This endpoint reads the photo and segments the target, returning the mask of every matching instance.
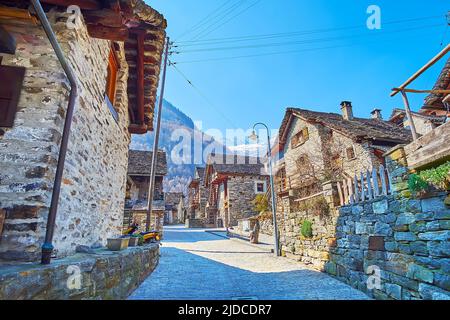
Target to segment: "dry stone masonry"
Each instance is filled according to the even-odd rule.
[[[436,195],[426,199],[411,199],[406,183],[408,174],[402,149],[397,149],[388,156],[388,166],[392,176],[395,195],[372,201],[367,201],[358,205],[342,207],[339,211],[339,216],[336,227],[336,246],[331,250],[330,259],[326,266],[326,271],[343,281],[379,299],[413,300],[418,299],[436,300],[450,299],[450,210],[444,203],[446,194]],[[376,273],[378,269],[381,277],[380,287],[368,288],[368,283]]]
[[[84,25],[77,29],[68,29],[65,24],[66,14],[51,11],[49,18],[64,52],[76,74],[81,88],[75,111],[63,179],[54,240],[56,252],[59,257],[73,253],[77,245],[105,244],[107,238],[119,234],[121,228],[125,194],[128,148],[129,144],[127,98],[126,94],[128,71],[123,44],[116,47],[121,64],[118,76],[116,110],[120,119],[116,122],[104,99],[108,61],[111,45],[110,41],[90,38]],[[21,30],[26,43],[19,42],[16,55],[3,55],[2,65],[26,66],[26,76],[14,128],[1,130],[0,141],[0,207],[6,211],[6,219],[0,247],[0,258],[10,260],[34,260],[39,258],[40,247],[43,239],[65,115],[68,101],[69,85],[53,50],[40,26],[30,26]]]

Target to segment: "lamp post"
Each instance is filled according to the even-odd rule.
[[[267,137],[268,149],[267,153],[268,161],[269,172],[272,204],[273,225],[274,231],[274,252],[276,257],[280,256],[279,247],[278,236],[278,232],[276,212],[276,202],[274,186],[274,182],[272,168],[271,144],[270,140],[270,133],[269,129],[267,125],[263,123],[256,123],[253,127],[253,131],[250,137],[251,140],[258,141],[258,136],[255,129],[258,125],[266,127],[267,133]]]

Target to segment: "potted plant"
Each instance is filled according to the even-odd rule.
[[[111,238],[107,239],[107,248],[111,251],[121,251],[127,249],[129,244],[130,237],[122,237],[120,238]]]

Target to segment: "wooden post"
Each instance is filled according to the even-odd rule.
[[[412,133],[413,139],[413,140],[417,140],[418,138],[417,132],[416,129],[410,108],[409,101],[407,95],[403,89],[402,91],[401,91],[405,107],[405,110],[410,123],[410,128]]]
[[[374,198],[378,197],[379,195],[379,186],[377,173],[377,169],[375,168],[373,168],[372,173],[372,178],[374,194]]]
[[[344,201],[343,191],[342,190],[341,184],[338,180],[337,184],[338,192],[340,201],[340,205],[343,206],[345,204]]]
[[[373,200],[373,192],[371,180],[371,176],[369,171],[368,169],[366,174],[367,176],[368,195],[369,200]]]
[[[349,200],[352,205],[355,202],[354,193],[352,185],[353,183],[352,184],[352,179],[350,178],[347,179],[347,184],[349,191]]]
[[[354,198],[356,203],[359,202],[359,194],[358,185],[358,181],[357,176],[355,171],[354,180],[353,178],[354,182],[354,189],[355,187]]]
[[[364,175],[362,171],[360,175],[361,179],[361,201],[365,201],[366,199],[365,189],[364,180]]]
[[[343,186],[344,200],[344,204],[348,204],[349,202],[349,196],[347,183],[345,179],[343,181]]]
[[[381,177],[382,191],[383,195],[387,196],[388,194],[387,184],[386,181],[385,170],[383,165],[381,165],[379,169],[380,179]]]

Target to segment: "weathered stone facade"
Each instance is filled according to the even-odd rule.
[[[78,79],[80,91],[76,106],[69,143],[54,237],[55,252],[60,257],[73,253],[77,245],[105,244],[107,238],[121,233],[124,202],[129,138],[128,129],[128,103],[126,94],[128,71],[123,44],[115,44],[120,61],[115,108],[119,116],[117,123],[107,106],[104,96],[109,55],[111,48],[111,41],[90,38],[84,25],[77,29],[68,29],[65,23],[67,15],[52,11],[48,15],[62,48]],[[0,258],[8,259],[33,260],[38,258],[44,234],[64,119],[68,101],[69,85],[58,61],[41,27],[29,25],[18,31],[26,41],[18,43],[17,53],[13,55],[3,55],[2,65],[26,66],[26,75],[14,127],[10,129],[2,129],[0,137],[0,207],[6,210],[5,228],[0,245]]]
[[[218,209],[219,211],[219,218],[225,221],[227,214],[229,217],[229,226],[237,226],[239,220],[257,214],[254,209],[253,201],[258,193],[256,191],[256,183],[265,183],[265,190],[267,190],[267,176],[259,175],[261,176],[252,176],[229,176],[227,180],[228,204],[228,213],[226,210],[225,201],[220,201]],[[220,198],[225,199],[225,193],[222,189]]]
[[[2,268],[0,272],[0,300],[112,300],[125,299],[148,277],[158,264],[159,260],[159,244],[150,244],[145,246],[130,248],[124,251],[113,253],[102,250],[97,250],[92,254],[78,254],[71,257],[55,261],[51,266],[33,265],[25,265]]]
[[[339,216],[336,227],[336,246],[331,250],[330,261],[326,266],[327,272],[378,299],[414,300],[419,299],[435,300],[450,299],[450,208],[444,204],[446,193],[425,199],[415,199],[410,197],[406,182],[408,175],[405,155],[400,147],[388,154],[388,165],[391,173],[395,195],[372,201],[367,201],[358,205],[342,207],[339,211]],[[381,277],[380,287],[368,288],[369,277],[373,277],[376,271]]]

